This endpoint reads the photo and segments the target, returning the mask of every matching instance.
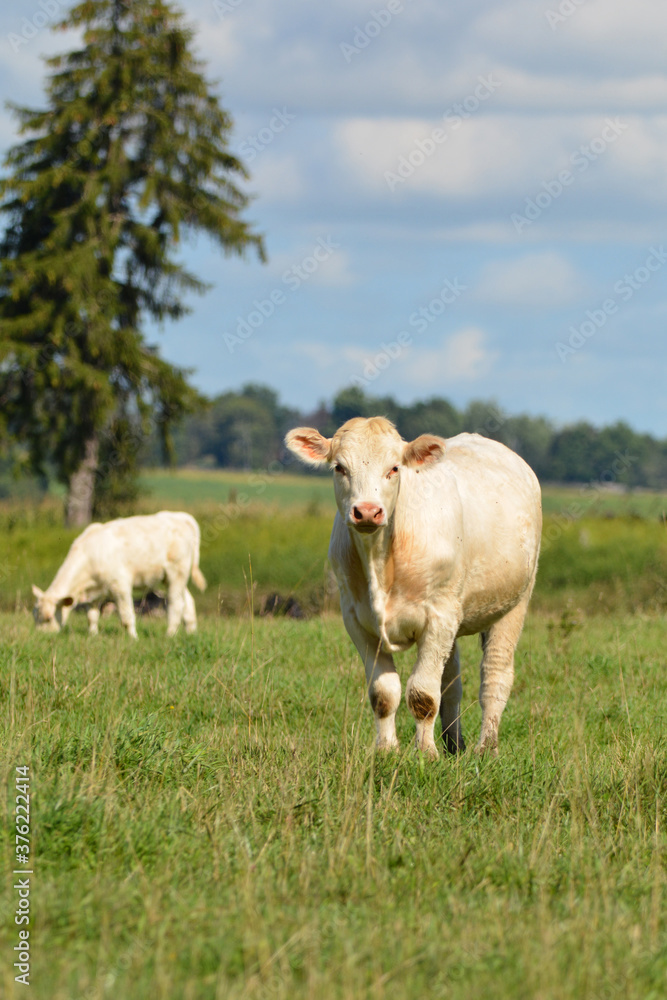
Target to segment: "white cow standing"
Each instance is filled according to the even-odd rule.
[[[328,553],[340,588],[342,614],[348,632],[364,662],[369,696],[376,720],[378,748],[398,747],[394,718],[401,699],[401,685],[391,654],[417,644],[418,658],[406,686],[406,701],[416,721],[416,746],[434,758],[438,755],[434,739],[434,723],[439,708],[444,746],[452,753],[465,749],[460,723],[461,683],[456,637],[481,633],[483,651],[480,693],[482,720],[478,751],[497,753],[498,726],[514,680],[514,654],[535,580],[541,534],[541,500],[539,483],[529,466],[506,446],[475,434],[461,434],[447,440],[426,433],[407,444],[387,419],[377,417],[349,419],[330,440],[311,428],[295,428],[285,437],[287,447],[309,465],[333,465],[337,512]]]
[[[188,513],[164,511],[152,515],[121,518],[105,523],[92,523],[75,540],[49,588],[44,592],[32,585],[36,603],[33,613],[38,629],[60,631],[75,604],[98,602],[109,595],[116,604],[121,621],[130,636],[137,638],[135,614],[132,593],[133,587],[153,587],[164,581],[167,585],[167,635],[174,635],[182,621],[188,633],[196,631],[196,612],[193,598],[186,586],[190,577],[201,591],[206,588],[206,582],[199,568],[200,532],[197,521]],[[87,611],[90,634],[97,634],[100,610],[94,603]]]

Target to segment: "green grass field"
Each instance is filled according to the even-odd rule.
[[[191,507],[205,503],[235,504],[241,507],[261,505],[292,508],[301,506],[312,509],[320,506],[328,511],[335,511],[335,505],[330,475],[297,475],[284,472],[276,464],[276,471],[262,471],[250,473],[240,471],[187,469],[169,470],[154,469],[144,471],[140,479],[140,485],[145,494],[142,502],[159,505]]]
[[[96,640],[84,635],[82,619],[61,637],[37,634],[24,613],[1,615],[3,800],[7,819],[2,845],[6,873],[14,869],[14,767],[30,766],[32,875],[31,994],[40,1000],[264,998],[446,998],[658,1000],[667,994],[666,910],[667,682],[664,619],[644,616],[597,617],[571,628],[532,614],[518,650],[515,687],[503,720],[499,759],[478,759],[472,753],[427,764],[411,748],[413,724],[405,705],[399,712],[400,755],[376,756],[360,666],[336,616],[302,621],[206,618],[198,636],[166,641],[163,622],[140,623],[140,640],[132,645],[109,620]],[[16,899],[7,875],[0,938],[3,996],[23,996],[11,969]],[[464,641],[464,727],[470,743],[478,732],[477,643]],[[411,660],[406,653],[400,665],[404,680]]]
[[[340,622],[326,562],[332,497],[307,493],[329,480],[280,481],[285,494],[264,492],[245,500],[243,477],[236,484],[211,475],[219,494],[179,500],[182,476],[140,504],[142,510],[186,505],[200,519],[207,592],[196,596],[201,625],[197,635],[166,640],[164,621],[140,619],[136,644],[125,638],[115,617],[102,620],[100,637],[88,637],[81,614],[61,636],[36,633],[30,617],[30,582],[47,586],[76,533],[62,529],[58,503],[0,507],[0,691],[4,868],[7,874],[0,924],[0,996],[19,997],[26,988],[14,983],[15,909],[15,767],[31,767],[31,994],[40,1000],[302,1000],[406,1000],[493,997],[506,1000],[659,1000],[667,995],[666,906],[667,824],[667,525],[657,517],[661,498],[646,497],[645,516],[619,508],[611,518],[572,510],[570,494],[561,494],[546,520],[538,586],[517,655],[515,686],[503,719],[498,760],[479,759],[471,752],[429,764],[412,750],[413,720],[404,704],[399,713],[400,755],[376,756],[361,664]],[[464,730],[470,746],[478,736],[478,643],[463,640]],[[252,616],[270,591],[297,596],[308,616],[304,621]],[[404,683],[414,660],[409,652],[398,659]]]

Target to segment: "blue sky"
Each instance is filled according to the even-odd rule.
[[[473,398],[494,398],[511,413],[545,414],[560,424],[584,417],[599,425],[623,418],[637,429],[667,437],[667,212],[667,70],[664,57],[667,17],[665,0],[515,0],[438,2],[434,0],[340,0],[328,6],[309,0],[190,0],[180,5],[197,31],[197,48],[235,121],[233,146],[250,167],[253,202],[247,215],[266,236],[269,264],[225,258],[202,238],[181,250],[188,265],[213,286],[185,320],[149,332],[170,360],[193,368],[195,384],[211,395],[256,380],[276,388],[284,402],[308,410],[350,383],[406,402],[432,395],[446,396],[460,407]],[[0,13],[1,87],[4,96],[33,107],[42,104],[43,67],[39,55],[72,46],[73,38],[47,30],[59,0],[44,0]],[[0,146],[16,142],[15,122],[5,110],[0,118]]]

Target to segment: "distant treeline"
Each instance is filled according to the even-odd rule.
[[[446,399],[435,397],[406,406],[389,397],[371,397],[355,386],[341,390],[329,405],[323,403],[314,413],[303,413],[280,404],[277,393],[265,386],[248,384],[238,392],[228,392],[214,398],[206,409],[185,419],[175,434],[176,461],[180,465],[191,464],[252,470],[271,467],[271,463],[288,461],[282,441],[287,429],[302,424],[316,427],[328,437],[350,417],[381,414],[393,421],[402,437],[409,440],[427,431],[447,438],[463,431],[476,432],[507,444],[528,462],[542,481],[565,482],[607,481],[634,487],[667,488],[667,440],[637,433],[622,421],[599,429],[583,421],[560,428],[546,418],[525,415],[511,416],[492,401],[474,401],[461,411]]]

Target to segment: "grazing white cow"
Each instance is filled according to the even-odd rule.
[[[98,602],[109,595],[115,602],[123,625],[132,637],[137,637],[132,587],[151,588],[165,580],[168,590],[167,602],[168,636],[174,635],[182,619],[188,633],[196,630],[196,614],[194,601],[186,586],[191,575],[199,590],[207,586],[199,567],[200,531],[196,520],[188,513],[163,511],[153,515],[121,518],[105,523],[92,523],[75,540],[49,588],[45,592],[32,585],[36,603],[33,613],[38,629],[60,631],[75,604]],[[87,612],[90,633],[96,634],[101,610],[94,603]]]
[[[444,745],[452,753],[465,749],[460,722],[461,682],[456,637],[481,633],[483,651],[480,693],[482,720],[478,751],[497,753],[498,726],[513,683],[514,654],[535,580],[541,533],[541,500],[538,480],[526,463],[506,446],[475,434],[464,433],[447,440],[426,433],[407,444],[387,419],[375,417],[350,419],[329,440],[312,428],[296,428],[286,435],[286,446],[307,464],[333,466],[337,512],[328,554],[338,581],[345,627],[365,663],[368,692],[375,717],[378,748],[398,747],[394,717],[401,699],[401,685],[391,654],[417,644],[418,659],[406,686],[406,701],[416,721],[416,746],[434,758],[438,755],[434,739],[434,723],[439,707]]]

